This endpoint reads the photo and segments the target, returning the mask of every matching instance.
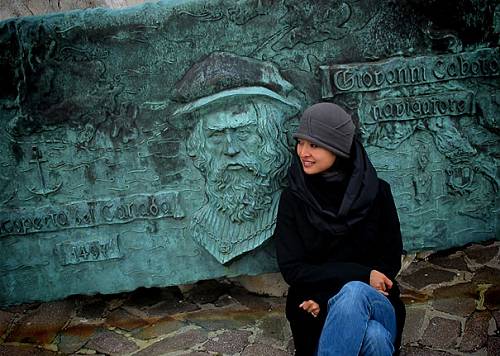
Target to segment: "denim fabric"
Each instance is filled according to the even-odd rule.
[[[394,351],[394,344],[397,333],[394,307],[385,296],[364,282],[353,281],[348,283],[333,297],[328,301],[328,314],[320,338],[317,352],[317,356],[355,356],[359,355],[374,356],[391,356]]]

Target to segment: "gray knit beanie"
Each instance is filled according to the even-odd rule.
[[[355,126],[350,115],[345,112],[340,106],[332,103],[317,103],[305,110],[301,118],[299,127],[297,131],[292,137],[306,140],[326,149],[343,158],[349,158],[349,155],[355,131]]]

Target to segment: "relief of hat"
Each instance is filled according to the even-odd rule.
[[[279,71],[274,64],[225,52],[214,52],[192,66],[175,86],[173,99],[181,104],[172,115],[176,116],[192,112],[216,102],[222,99],[226,100],[236,98],[241,99],[242,96],[253,97],[259,96],[264,98],[273,99],[280,103],[284,104],[296,113],[300,108],[299,102],[295,95],[293,85],[282,77]]]

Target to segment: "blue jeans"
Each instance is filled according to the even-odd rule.
[[[360,355],[379,356],[391,356],[394,351],[394,343],[397,335],[395,312],[393,307],[388,298],[367,284],[362,282],[355,281],[347,283],[328,303],[328,314],[319,340],[317,356],[355,356]]]

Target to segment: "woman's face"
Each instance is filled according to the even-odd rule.
[[[320,147],[315,144],[303,139],[299,139],[296,147],[297,153],[301,161],[303,170],[307,174],[315,174],[320,173],[326,170],[332,166],[336,159],[336,155],[330,151],[324,148]]]

